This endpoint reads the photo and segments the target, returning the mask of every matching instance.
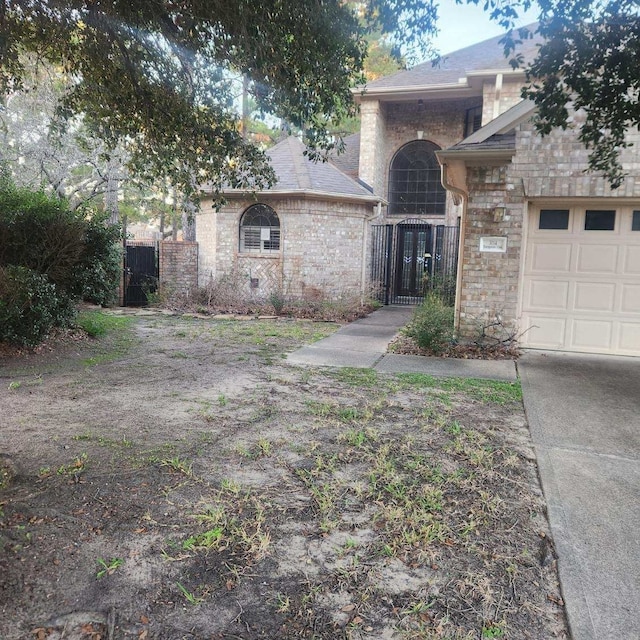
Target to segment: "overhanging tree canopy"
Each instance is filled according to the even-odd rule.
[[[231,72],[246,74],[253,80],[259,104],[304,130],[313,148],[322,149],[331,145],[326,126],[354,112],[349,88],[361,70],[364,54],[363,31],[352,8],[340,1],[310,2],[299,0],[119,0],[0,0],[0,90],[6,92],[20,88],[24,72],[20,56],[26,52],[34,53],[44,61],[61,66],[75,81],[60,103],[63,114],[84,113],[107,144],[125,143],[134,169],[148,179],[166,174],[185,195],[195,194],[196,185],[207,181],[215,191],[225,184],[242,187],[252,182],[259,187],[268,184],[272,176],[263,153],[241,139],[233,97],[241,90]],[[395,0],[397,15],[375,15],[387,30],[396,28],[408,0]],[[428,12],[414,7],[414,40],[432,24]],[[420,14],[425,16],[420,30]]]
[[[437,0],[364,0],[358,3],[339,0],[75,0],[0,0],[0,91],[19,89],[23,74],[20,54],[31,52],[69,72],[74,81],[62,104],[63,114],[84,113],[107,144],[124,143],[137,173],[146,179],[165,175],[186,195],[196,195],[196,185],[208,181],[214,192],[224,185],[265,187],[272,177],[263,153],[241,139],[233,102],[240,89],[230,72],[242,73],[252,78],[258,104],[304,130],[311,147],[322,151],[334,144],[327,132],[332,124],[354,113],[349,87],[359,78],[365,53],[363,23],[384,33],[392,33],[397,49],[426,42],[437,26]],[[540,132],[568,125],[568,106],[585,109],[587,120],[579,135],[591,151],[591,167],[605,172],[615,186],[622,176],[618,156],[627,128],[640,124],[638,53],[639,18],[636,0],[540,0],[540,32],[548,39],[530,69],[528,96],[537,102]],[[492,18],[508,29],[513,27],[521,10],[530,7],[530,0],[482,0]],[[519,34],[515,32],[504,44],[509,51]]]

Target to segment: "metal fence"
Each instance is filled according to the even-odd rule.
[[[453,305],[455,300],[458,252],[459,226],[430,225],[418,220],[410,220],[397,224],[373,225],[372,232],[371,280],[376,298],[384,304],[418,304],[428,292],[436,292],[445,303]]]

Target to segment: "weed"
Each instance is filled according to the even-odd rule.
[[[188,477],[192,477],[192,461],[184,460],[177,456],[171,458],[167,458],[160,461],[160,467],[168,467],[171,471],[182,474]]]
[[[19,389],[22,385],[22,383],[18,381],[12,381],[8,386],[8,390],[13,391]]]
[[[70,463],[65,465],[61,465],[57,470],[57,475],[73,475],[77,476],[85,470],[88,459],[87,453],[83,453],[74,460],[74,461]]]
[[[228,401],[227,400],[226,396],[224,394],[220,394],[218,397],[218,402],[219,406],[224,407],[226,406]]]
[[[190,604],[195,606],[200,604],[204,601],[204,597],[199,597],[194,594],[186,589],[182,584],[178,582],[177,585],[180,590],[185,598]]]
[[[291,603],[290,598],[286,594],[278,593],[276,596],[276,611],[279,613],[288,613],[291,609]]]
[[[488,622],[483,625],[482,630],[482,639],[488,639],[503,638],[505,635],[504,625],[501,623]]]
[[[124,560],[120,558],[112,558],[111,560],[107,561],[101,558],[97,561],[100,568],[96,574],[96,578],[101,578],[107,575],[112,575],[119,567],[123,565]]]

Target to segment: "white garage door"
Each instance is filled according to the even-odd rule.
[[[609,206],[565,206],[541,207],[530,214],[524,273],[521,327],[525,332],[521,340],[522,346],[545,349],[640,356],[640,208]]]

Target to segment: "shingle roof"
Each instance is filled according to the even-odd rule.
[[[340,154],[334,153],[330,155],[330,162],[344,173],[354,179],[358,179],[359,167],[360,143],[360,132],[343,138],[344,146],[344,152]]]
[[[515,129],[505,134],[496,134],[489,137],[484,141],[476,143],[468,143],[464,141],[450,147],[445,151],[487,151],[510,150],[515,149]]]
[[[487,70],[512,70],[508,60],[504,55],[503,47],[499,42],[503,36],[498,36],[443,56],[435,66],[431,61],[416,66],[411,69],[399,72],[379,79],[368,84],[366,90],[373,90],[387,88],[437,85],[457,83],[461,78],[465,78],[469,72]],[[533,38],[526,40],[517,48],[517,52],[522,54],[526,61],[532,60],[537,51],[537,47],[541,42],[540,36],[535,34]],[[534,31],[534,25],[529,25],[529,30]]]
[[[263,191],[263,193],[298,193],[313,194],[370,200],[374,203],[380,199],[375,196],[366,188],[344,173],[330,161],[324,162],[320,161],[314,162],[304,155],[305,146],[297,137],[289,136],[271,148],[266,152],[276,176],[276,182],[271,189]],[[245,190],[225,189],[226,195],[245,193]]]

